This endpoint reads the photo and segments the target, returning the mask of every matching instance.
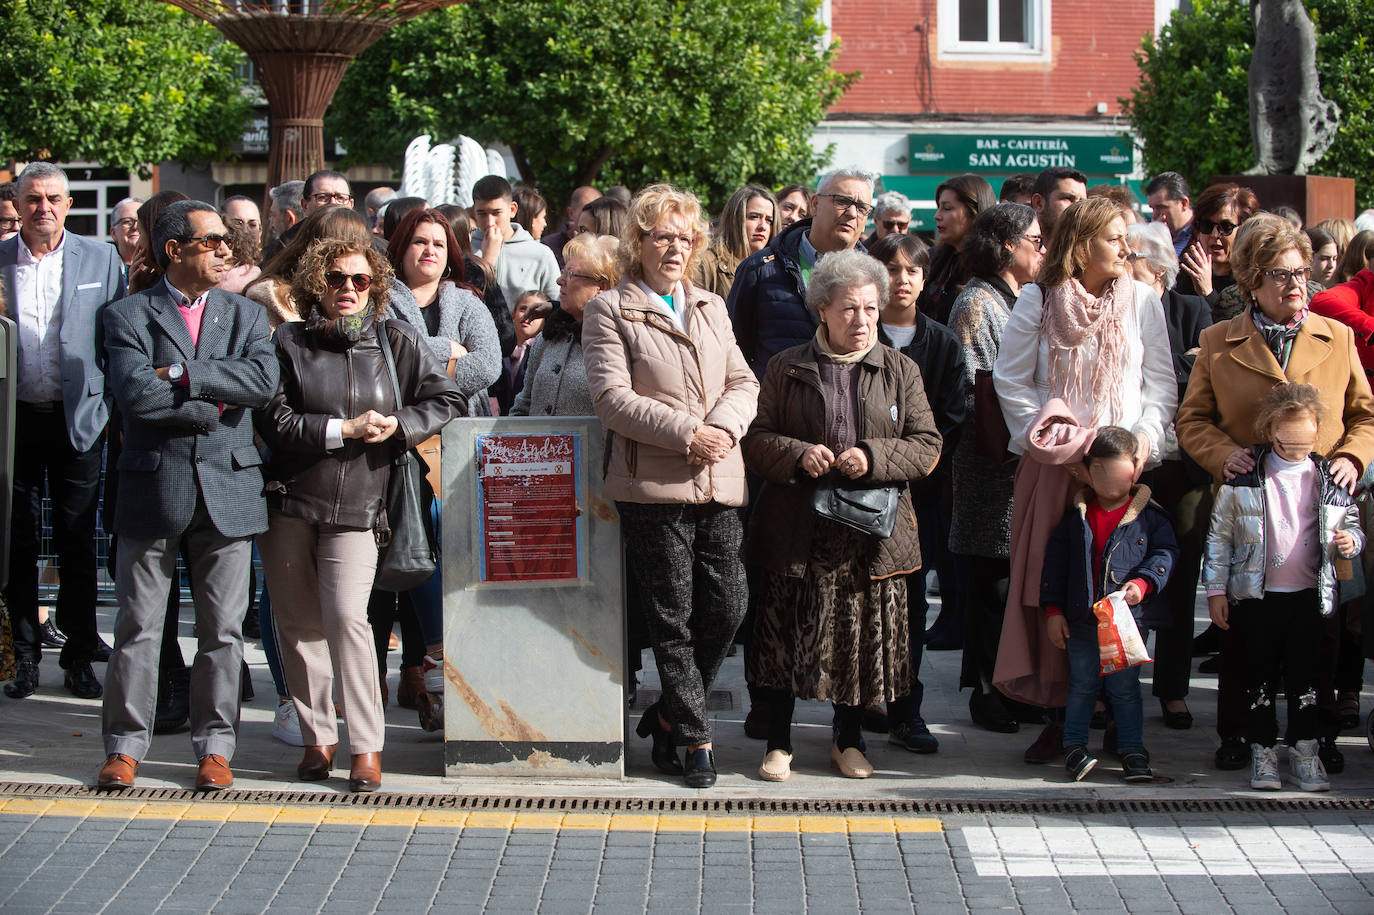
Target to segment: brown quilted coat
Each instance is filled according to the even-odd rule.
[[[766,481],[751,514],[747,553],[749,561],[788,577],[803,577],[811,552],[816,523],[810,500],[814,482],[797,466],[806,449],[825,440],[825,405],[814,343],[808,342],[780,352],[769,361],[760,396],[758,413],[742,444],[746,467]],[[883,483],[918,480],[934,471],[942,446],[916,362],[880,343],[860,362],[858,443],[869,455],[870,470],[864,481]],[[892,537],[873,541],[870,575],[874,580],[915,571],[921,563],[915,516],[908,491],[904,489]]]

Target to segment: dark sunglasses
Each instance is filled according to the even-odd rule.
[[[1238,224],[1226,220],[1215,222],[1195,216],[1194,225],[1200,234],[1217,234],[1223,237],[1228,237],[1236,231]]]
[[[337,290],[342,289],[346,281],[351,281],[354,291],[363,292],[369,289],[373,276],[366,274],[348,274],[338,271],[328,271],[324,277],[325,283],[330,289]]]
[[[203,250],[211,251],[218,249],[221,245],[229,246],[233,237],[223,234],[207,234],[202,236],[195,236],[185,239],[184,244],[198,243]]]

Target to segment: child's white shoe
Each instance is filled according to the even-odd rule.
[[[1289,749],[1289,764],[1291,773],[1301,790],[1312,792],[1326,791],[1330,790],[1330,783],[1324,766],[1318,754],[1318,741],[1314,739],[1299,741]]]
[[[1278,756],[1276,748],[1263,746],[1252,742],[1251,747],[1251,770],[1250,785],[1253,790],[1280,790],[1282,786],[1278,768]]]

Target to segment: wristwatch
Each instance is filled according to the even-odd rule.
[[[180,383],[186,372],[185,365],[180,363],[169,366],[168,371],[168,378],[171,383]]]

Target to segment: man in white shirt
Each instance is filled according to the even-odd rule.
[[[0,283],[19,330],[16,425],[16,448],[13,479],[9,581],[4,593],[13,622],[18,668],[16,678],[4,689],[11,698],[24,698],[37,690],[41,649],[38,615],[38,557],[41,501],[45,480],[51,502],[53,538],[61,576],[57,602],[57,624],[68,637],[59,657],[67,689],[80,698],[97,698],[103,692],[90,663],[103,648],[96,629],[96,572],[95,533],[102,452],[110,406],[97,334],[104,305],[125,295],[122,267],[116,248],[65,232],[65,218],[71,205],[66,174],[48,162],[27,165],[17,180],[21,233],[0,243]]]

